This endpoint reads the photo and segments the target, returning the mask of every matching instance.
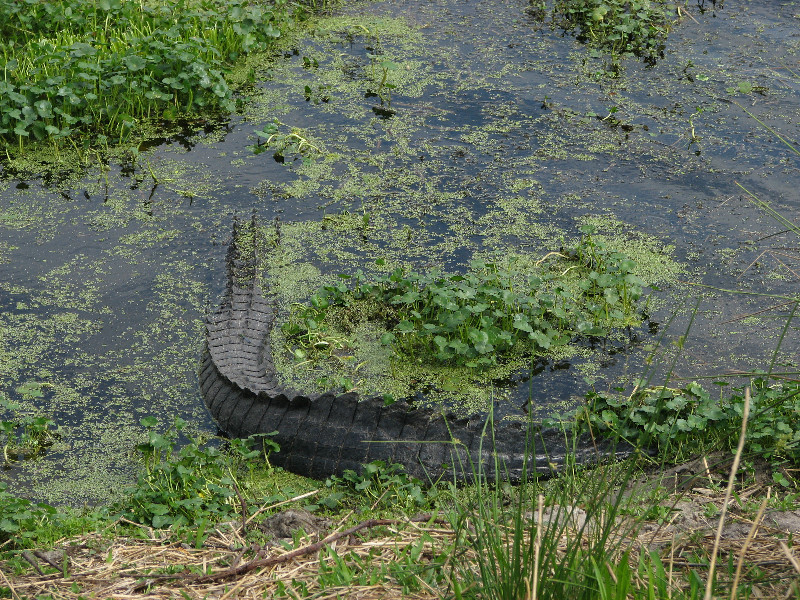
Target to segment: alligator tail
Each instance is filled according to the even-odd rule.
[[[249,224],[234,223],[234,237],[227,256],[228,282],[220,307],[207,318],[207,340],[199,377],[202,396],[213,418],[228,436],[245,438],[255,434],[270,434],[281,450],[270,457],[272,463],[294,473],[320,479],[352,470],[359,472],[363,464],[377,460],[401,464],[409,475],[425,481],[435,481],[443,477],[460,481],[472,480],[477,472],[491,481],[496,478],[519,482],[534,472],[548,475],[573,459],[577,464],[594,463],[610,454],[627,455],[631,449],[613,450],[606,445],[597,446],[589,435],[576,436],[558,429],[538,429],[527,423],[510,421],[492,422],[480,414],[463,419],[426,408],[415,408],[403,400],[387,405],[382,397],[361,398],[355,393],[308,394],[282,386],[275,371],[269,337],[276,318],[275,301],[269,298],[267,283],[260,282],[258,228],[254,217]]]

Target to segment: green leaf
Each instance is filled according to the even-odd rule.
[[[168,515],[155,515],[152,520],[152,526],[157,529],[164,528],[172,524],[173,524],[173,517]]]
[[[156,515],[163,515],[168,514],[170,510],[169,506],[162,504],[156,504],[150,503],[147,507],[151,514]]]
[[[19,529],[19,524],[7,518],[0,520],[0,531],[3,531],[7,533],[16,533]]]
[[[135,72],[144,69],[147,64],[146,60],[140,56],[136,55],[125,55],[122,60],[129,71]]]
[[[26,399],[42,398],[44,395],[42,388],[43,384],[39,382],[26,382],[16,388],[16,391]]]
[[[521,314],[514,315],[513,327],[515,328],[533,335],[534,330],[529,323],[527,317]]]
[[[535,341],[542,349],[547,350],[551,345],[551,341],[549,337],[540,331],[536,331],[529,334],[529,338]]]
[[[396,330],[401,333],[409,333],[414,332],[415,328],[413,323],[407,320],[403,320],[396,326]]]
[[[459,340],[455,340],[448,343],[448,346],[453,349],[456,354],[461,355],[468,355],[470,346]]]

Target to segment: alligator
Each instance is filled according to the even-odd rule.
[[[261,275],[263,249],[256,239],[258,228],[254,218],[249,224],[234,220],[234,233],[226,257],[227,285],[219,308],[206,317],[206,342],[199,375],[200,387],[206,406],[225,436],[243,438],[258,434],[270,434],[281,450],[270,457],[271,463],[297,474],[321,480],[350,470],[360,472],[364,464],[377,461],[402,465],[408,475],[428,483],[444,478],[464,482],[479,474],[492,482],[496,478],[517,482],[534,475],[550,475],[570,464],[590,464],[611,458],[626,458],[634,449],[561,428],[543,428],[529,422],[509,420],[493,421],[490,416],[480,414],[464,417],[429,408],[415,407],[411,402],[401,400],[387,405],[383,396],[361,398],[358,393],[312,393],[283,386],[274,366],[270,337],[279,309]]]

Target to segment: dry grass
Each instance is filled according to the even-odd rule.
[[[692,518],[681,524],[663,524],[647,523],[635,540],[639,551],[657,550],[667,572],[672,574],[668,586],[670,590],[688,592],[690,571],[695,571],[703,581],[707,580],[709,559],[716,550],[717,560],[716,574],[718,587],[731,590],[740,585],[750,585],[750,598],[800,598],[800,570],[795,566],[800,556],[800,551],[787,545],[800,531],[793,527],[779,527],[767,523],[770,518],[761,510],[755,517],[745,514],[727,515],[721,537],[717,540],[715,519],[710,519],[707,526],[700,525]],[[698,506],[706,507],[712,505],[721,513],[725,498],[721,493],[711,499],[703,494]],[[691,502],[691,496],[682,496],[681,504]]]
[[[147,598],[273,598],[281,585],[298,589],[303,585],[315,598],[334,598],[344,596],[357,599],[388,598],[438,599],[441,590],[430,589],[420,580],[421,592],[408,593],[395,581],[389,578],[376,584],[321,588],[318,579],[320,568],[320,540],[307,537],[299,539],[298,552],[279,544],[243,546],[239,535],[225,526],[210,535],[201,548],[193,548],[182,542],[154,537],[139,539],[128,537],[106,538],[93,534],[62,541],[58,546],[62,550],[50,553],[32,552],[27,556],[45,572],[10,577],[6,568],[0,582],[10,587],[14,598],[33,598],[40,594],[50,594],[53,598],[76,599],[83,597],[126,599]],[[378,524],[364,539],[352,533],[343,535],[327,544],[340,556],[356,557],[376,566],[393,562],[422,541],[424,548],[419,558],[420,565],[437,555],[452,544],[453,531],[419,522]],[[237,569],[243,572],[216,579],[215,575]],[[272,564],[257,566],[268,561]]]

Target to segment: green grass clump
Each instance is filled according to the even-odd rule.
[[[326,480],[326,487],[338,490],[328,497],[328,506],[334,500],[339,501],[347,494],[359,497],[361,502],[370,502],[373,508],[377,507],[410,510],[424,506],[437,496],[435,488],[424,490],[424,483],[407,475],[400,464],[387,464],[382,461],[374,461],[364,465],[360,474],[348,469],[341,476],[333,475]]]
[[[246,53],[267,49],[291,21],[286,2],[252,3],[242,0],[168,0],[134,2],[119,0],[0,1],[0,6],[0,62],[4,76],[0,80],[0,137],[8,144],[16,144],[21,151],[28,142],[63,139],[76,135],[105,136],[113,140],[126,140],[141,119],[173,119],[179,116],[214,111],[232,111],[236,107],[225,74],[227,66]]]
[[[6,543],[13,542],[14,546],[26,547],[26,541],[37,539],[41,530],[58,512],[55,508],[45,503],[34,503],[26,499],[17,497],[8,492],[6,482],[0,482],[0,532],[0,543]]]
[[[661,456],[682,460],[714,447],[732,447],[738,437],[741,426],[745,398],[743,388],[735,389],[728,397],[712,398],[709,392],[697,383],[691,383],[682,388],[652,387],[636,390],[631,396],[594,392],[587,396],[587,408],[577,416],[598,431],[618,436],[633,443],[657,448]],[[756,378],[750,383],[751,405],[745,451],[749,456],[759,456],[772,463],[776,470],[775,481],[786,486],[791,484],[779,472],[779,467],[785,463],[800,464],[800,381],[775,382],[766,378]]]
[[[0,547],[4,552],[39,547],[48,547],[56,541],[68,536],[80,535],[88,531],[97,531],[110,523],[107,517],[102,511],[81,511],[70,509],[60,509],[43,502],[33,502],[9,492],[7,483],[0,481]]]
[[[475,485],[469,496],[460,498],[450,513],[457,535],[453,552],[451,583],[455,598],[517,599],[522,598],[555,598],[594,599],[607,597],[611,583],[619,585],[625,580],[608,574],[608,567],[621,571],[629,560],[623,541],[626,535],[633,535],[635,524],[618,518],[624,499],[620,486],[633,477],[632,463],[615,477],[597,476],[571,469],[554,485],[548,486],[532,473],[530,479],[513,488],[498,480],[488,479],[479,467],[469,466],[474,480],[482,483]],[[541,449],[530,447],[526,451],[531,458]],[[497,460],[498,473],[502,473],[502,464]],[[613,597],[626,598],[624,593]]]
[[[606,337],[612,329],[638,325],[642,320],[637,304],[644,282],[634,274],[635,263],[622,253],[611,251],[593,238],[594,226],[582,226],[583,236],[574,248],[550,253],[537,263],[535,271],[522,274],[492,263],[474,260],[465,274],[448,275],[435,270],[427,274],[407,273],[399,269],[373,282],[365,282],[361,273],[340,276],[344,280],[337,285],[327,286],[311,297],[310,305],[297,305],[290,320],[282,326],[297,359],[305,360],[320,351],[329,352],[335,338],[331,321],[355,318],[381,322],[386,329],[380,340],[403,359],[480,369],[497,365],[513,354],[539,354],[569,343],[577,336]]]

